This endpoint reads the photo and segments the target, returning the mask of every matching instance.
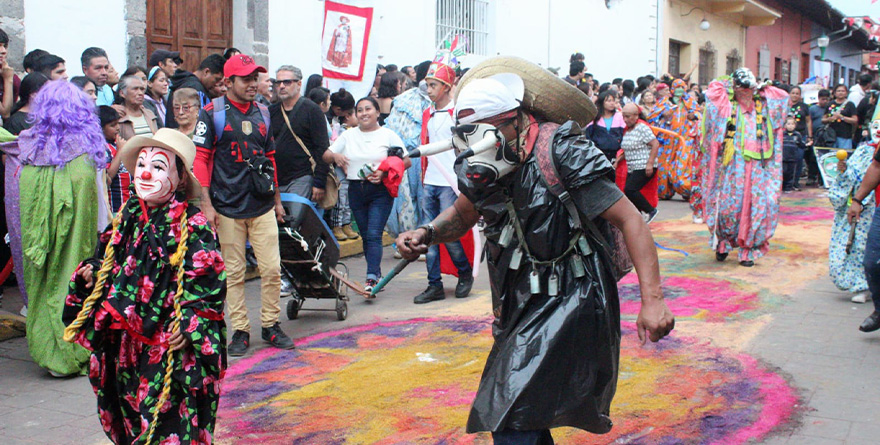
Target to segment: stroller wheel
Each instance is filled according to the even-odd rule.
[[[293,298],[287,302],[287,316],[289,320],[297,319],[299,310],[300,310],[302,302],[297,298]]]
[[[338,320],[341,321],[346,320],[348,312],[347,308],[347,304],[344,300],[338,299],[336,302],[336,312]]]

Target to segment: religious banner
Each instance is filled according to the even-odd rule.
[[[372,20],[373,8],[361,8],[325,0],[325,11],[322,44],[322,69],[324,77],[330,79],[339,79],[359,81],[363,80],[369,38]]]

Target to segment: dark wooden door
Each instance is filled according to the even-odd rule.
[[[221,53],[232,44],[232,0],[147,0],[147,11],[146,30],[148,56],[156,49],[167,49],[180,52],[184,62],[183,69],[194,71],[205,57],[213,53]]]

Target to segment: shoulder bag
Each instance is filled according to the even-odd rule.
[[[338,192],[340,183],[332,167],[328,172],[325,184],[325,192],[323,198],[317,202],[318,207],[325,209],[333,208],[337,204],[338,198]],[[316,168],[316,163],[310,151],[292,129],[288,115],[281,105],[280,110],[288,129],[293,136],[300,147],[307,155],[310,160],[313,176]],[[303,97],[298,100],[308,100]],[[298,108],[294,106],[293,112]]]

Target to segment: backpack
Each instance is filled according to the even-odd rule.
[[[633,264],[626,247],[622,232],[609,222],[605,224],[604,235],[593,221],[588,218],[582,218],[573,200],[561,180],[551,148],[553,137],[560,125],[549,123],[541,124],[538,138],[533,149],[542,179],[549,191],[561,201],[567,210],[571,224],[576,228],[583,228],[590,232],[602,247],[611,263],[610,267],[616,281],[620,280],[633,269]]]
[[[221,96],[213,99],[211,102],[213,105],[213,110],[212,114],[213,118],[215,141],[219,140],[222,136],[226,121],[226,106],[225,97]],[[253,102],[258,108],[266,126],[267,136],[270,135],[270,114],[267,107],[257,102]]]
[[[836,143],[837,136],[835,131],[828,124],[822,125],[819,129],[814,132],[814,145],[818,147],[833,147]]]

